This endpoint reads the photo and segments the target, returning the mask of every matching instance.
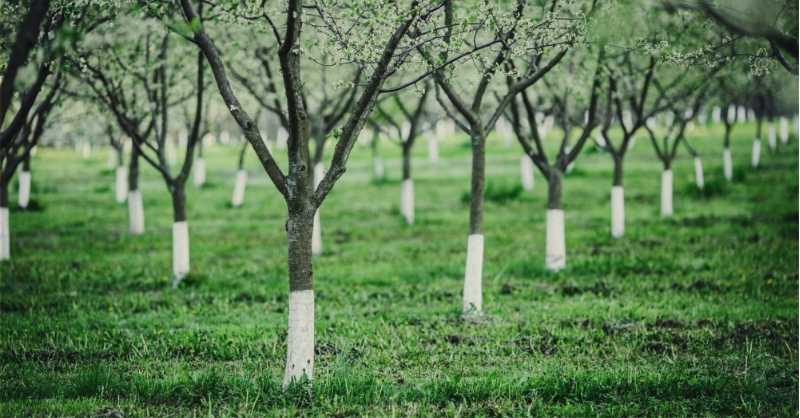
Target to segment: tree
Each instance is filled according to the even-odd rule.
[[[393,112],[388,111],[380,102],[376,107],[382,119],[400,133],[398,142],[402,149],[402,174],[401,199],[400,210],[408,225],[414,225],[414,186],[411,174],[411,151],[416,139],[422,132],[423,117],[425,116],[426,102],[430,89],[426,82],[412,108],[406,106],[403,102],[412,100],[402,100],[399,93],[393,93],[393,107],[400,111],[404,119],[398,120],[392,116]]]
[[[517,99],[512,100],[509,107],[513,129],[525,153],[548,181],[547,219],[546,230],[546,269],[556,271],[566,267],[566,252],[562,184],[565,171],[579,154],[597,123],[595,116],[601,88],[601,76],[605,51],[601,48],[595,63],[594,74],[586,74],[588,67],[587,53],[574,51],[567,62],[562,62],[559,67],[559,80],[555,83],[544,81],[548,88],[548,95],[554,103],[554,113],[557,124],[562,128],[563,136],[556,156],[552,163],[547,156],[540,132],[540,124],[537,120],[537,109],[529,96],[528,89],[519,92],[522,103],[520,107]],[[573,127],[579,127],[582,131],[573,146],[568,146]],[[519,82],[518,78],[507,76],[507,82],[510,89]],[[588,88],[577,80],[588,80]],[[522,121],[527,121],[527,130]],[[552,80],[556,74],[551,74],[550,80]]]
[[[459,50],[460,42],[475,47],[481,42],[491,45],[497,45],[498,50],[492,52],[493,59],[477,58],[475,64],[479,70],[478,79],[468,81],[473,85],[471,101],[466,100],[464,89],[455,87],[456,76],[451,65],[433,73],[437,88],[437,100],[452,120],[470,136],[472,151],[472,167],[470,195],[470,221],[463,303],[464,313],[482,313],[482,281],[484,242],[483,213],[485,178],[485,147],[486,137],[516,95],[538,81],[560,61],[566,53],[566,47],[579,39],[584,21],[578,17],[592,10],[583,10],[581,4],[561,5],[555,1],[538,8],[519,1],[512,5],[512,10],[505,10],[501,4],[486,4],[485,19],[473,25],[469,18],[456,21],[456,11],[470,16],[469,10],[457,10],[452,1],[444,1],[446,31],[438,51],[419,47],[421,54],[431,68],[438,68],[440,63],[447,62],[450,53]],[[522,60],[527,66],[518,69],[518,81],[503,93],[491,111],[484,107],[484,98],[497,71],[502,69],[508,57],[526,57]],[[464,28],[463,32],[452,32],[457,28]],[[483,119],[488,112],[488,120]]]
[[[370,114],[386,80],[405,64],[414,49],[436,38],[441,31],[434,18],[439,6],[424,4],[404,5],[377,3],[370,7],[340,3],[330,6],[324,1],[306,9],[299,0],[289,0],[281,10],[258,11],[252,16],[242,16],[250,21],[259,21],[275,38],[284,91],[288,127],[287,151],[289,159],[288,174],[283,172],[262,140],[256,123],[248,114],[232,89],[225,65],[201,18],[189,0],[181,0],[181,6],[185,20],[183,24],[192,30],[184,35],[202,51],[213,73],[222,98],[256,153],[267,174],[286,202],[288,211],[287,230],[289,277],[289,325],[287,359],[284,386],[305,376],[310,380],[313,376],[314,348],[314,302],[311,242],[315,214],[339,178],[344,174],[349,156],[363,126]],[[325,53],[333,54],[339,65],[353,64],[359,67],[361,88],[344,123],[333,132],[336,145],[329,169],[315,188],[309,176],[309,145],[310,125],[318,116],[309,112],[303,99],[307,87],[301,74],[301,59],[307,56],[308,50],[302,36],[304,27],[317,30],[325,41],[316,46]],[[285,25],[280,27],[274,24],[274,13],[286,14]],[[148,4],[152,13],[159,14],[154,5]],[[238,12],[233,9],[227,12],[235,17]],[[313,20],[315,25],[304,24]]]
[[[86,41],[86,46],[75,60],[76,65],[81,71],[80,76],[89,88],[94,99],[108,108],[125,134],[131,138],[138,155],[146,161],[160,173],[172,197],[173,209],[173,286],[177,286],[190,269],[189,256],[189,238],[186,211],[185,185],[191,171],[195,146],[202,135],[201,124],[203,118],[204,68],[204,58],[199,52],[196,57],[197,67],[196,78],[193,82],[181,77],[184,64],[179,57],[186,49],[180,50],[181,45],[171,46],[169,32],[159,35],[150,22],[144,21],[137,24],[136,16],[127,16],[135,20],[128,21],[129,26],[117,24],[104,26],[98,35]],[[185,158],[179,171],[172,175],[166,156],[167,142],[173,140],[169,121],[170,111],[178,104],[186,102],[192,95],[195,108],[193,117],[188,118],[191,124]],[[116,50],[119,43],[126,43],[130,48]],[[177,95],[170,94],[170,90],[177,90]]]

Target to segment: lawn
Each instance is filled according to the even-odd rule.
[[[32,163],[34,209],[10,213],[12,261],[1,263],[0,410],[3,416],[323,416],[797,416],[798,406],[798,137],[770,152],[764,140],[761,169],[749,169],[752,124],[735,128],[732,143],[736,181],[728,185],[722,177],[722,127],[697,129],[689,138],[704,159],[706,190],[700,194],[694,185],[693,161],[682,149],[675,163],[675,216],[659,217],[660,163],[642,135],[625,161],[626,237],[610,238],[610,194],[612,166],[610,157],[587,148],[563,183],[568,268],[555,274],[544,270],[547,183],[538,172],[534,191],[518,193],[520,147],[491,136],[487,151],[487,201],[485,213],[484,316],[475,320],[460,317],[469,210],[462,197],[469,191],[470,152],[466,136],[457,135],[440,144],[440,162],[428,163],[424,139],[414,149],[416,224],[406,227],[399,212],[400,147],[381,143],[388,179],[379,183],[372,180],[372,156],[368,147],[356,147],[347,171],[321,208],[324,254],[314,259],[316,302],[316,366],[314,382],[281,390],[286,344],[288,290],[285,233],[286,207],[251,153],[245,164],[251,176],[242,208],[230,208],[238,147],[207,147],[208,184],[200,189],[186,187],[192,271],[177,290],[170,287],[172,205],[162,179],[149,167],[142,169],[146,235],[127,234],[127,206],[114,202],[114,172],[106,169],[106,149],[85,160],[68,149],[40,149]]]

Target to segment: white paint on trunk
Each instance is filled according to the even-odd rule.
[[[712,123],[716,125],[720,123],[721,119],[721,111],[720,107],[716,106],[714,106],[712,110]]]
[[[755,138],[752,149],[751,162],[753,168],[758,168],[760,159],[761,143],[760,139],[759,138]]]
[[[226,145],[230,143],[230,139],[231,139],[230,135],[228,131],[222,131],[220,134],[220,141],[221,143]]]
[[[320,162],[315,165],[314,170],[314,179],[313,177],[314,183],[314,188],[316,191],[316,189],[324,177],[325,173],[324,169],[324,165]]]
[[[741,124],[746,123],[747,121],[746,108],[745,110],[744,106],[740,106],[738,107],[737,118],[737,122]]]
[[[175,166],[177,163],[177,154],[175,145],[171,137],[166,139],[165,144],[165,150],[167,162],[169,166]]]
[[[320,221],[319,208],[315,213],[313,222],[312,239],[312,255],[322,255],[322,247],[321,226]]]
[[[436,137],[432,135],[427,135],[428,154],[428,158],[430,162],[434,163],[438,162],[439,159],[438,142]]]
[[[625,227],[624,200],[624,190],[623,186],[613,186],[611,190],[611,233],[613,238],[619,238],[624,235]]]
[[[661,216],[669,216],[673,215],[673,204],[672,200],[673,196],[673,173],[671,169],[662,171],[661,194]]]
[[[736,121],[736,106],[732,104],[728,106],[727,119],[728,123],[735,123]]]
[[[450,119],[447,119],[446,123],[448,136],[451,136],[455,134],[456,130],[456,125],[454,121]]]
[[[702,112],[698,115],[697,120],[700,125],[705,125],[707,121],[707,117],[706,113]]]
[[[133,190],[128,192],[129,218],[129,225],[130,233],[135,235],[144,234],[145,230],[143,206],[142,198],[140,190]]]
[[[699,189],[704,189],[704,176],[701,158],[699,157],[694,157],[695,174],[696,184]]]
[[[575,166],[575,161],[573,161],[569,163],[566,168],[566,173],[570,173],[574,170]],[[572,146],[566,146],[564,150],[565,152],[565,154],[569,154],[572,150]]]
[[[789,143],[788,142],[788,121],[786,117],[780,117],[779,123],[780,127],[780,139],[783,144]]]
[[[278,149],[278,150],[282,150],[286,149],[289,135],[287,131],[283,128],[282,127],[278,129],[276,137],[276,145]]]
[[[402,182],[401,191],[401,212],[405,219],[408,225],[414,225],[414,188],[413,179],[407,179]]]
[[[31,157],[35,157],[38,149],[38,146],[33,146],[30,151],[30,155]],[[109,167],[109,169],[114,167],[112,166],[113,167]]]
[[[173,272],[174,276],[172,282],[173,286],[177,286],[181,279],[190,271],[189,246],[188,222],[184,221],[173,223]]]
[[[602,126],[599,126],[597,130],[595,132],[595,141],[599,147],[605,147],[607,144],[605,137],[603,135],[602,130]]]
[[[239,207],[243,202],[243,201],[248,174],[246,170],[238,170],[236,174],[234,189],[231,203],[233,207]]]
[[[627,109],[624,109],[622,115],[622,122],[627,130],[631,129],[633,125],[633,117],[631,111]]]
[[[747,120],[751,122],[755,121],[756,119],[755,113],[753,109],[747,109]]]
[[[26,209],[29,203],[30,198],[31,180],[31,173],[28,171],[20,170],[18,178],[19,183],[18,200],[18,204],[21,209]]]
[[[195,162],[193,173],[193,187],[200,187],[204,185],[206,178],[206,163],[203,157],[199,157]]]
[[[724,148],[723,153],[723,159],[724,177],[728,182],[732,181],[732,160],[731,153],[729,148]]]
[[[463,298],[463,313],[476,313],[480,314],[482,311],[482,274],[484,243],[484,236],[481,234],[473,234],[468,236],[468,246],[464,287]]]
[[[130,155],[132,151],[133,145],[132,141],[129,137],[125,136],[124,136],[120,138],[120,140],[123,145],[123,154],[126,155]]]
[[[185,150],[188,144],[188,132],[185,130],[180,130],[178,134],[178,143],[179,147],[181,150]]]
[[[90,158],[92,149],[91,145],[88,141],[84,141],[86,142],[83,142],[82,153],[82,157],[86,159],[86,158]]]
[[[769,123],[768,121],[768,143],[770,150],[774,151],[776,148],[776,132],[774,122],[770,121]]]
[[[547,209],[546,226],[546,269],[552,271],[557,271],[566,267],[566,254],[565,241],[564,218],[564,211],[561,209]]]
[[[443,120],[439,120],[436,124],[436,134],[438,139],[443,140],[447,137],[447,129],[446,122]]]
[[[10,260],[10,240],[9,217],[9,209],[6,207],[0,207],[0,260]]]
[[[374,175],[376,180],[378,181],[382,181],[384,177],[384,167],[382,159],[380,156],[376,155],[374,158]]]
[[[289,321],[287,357],[283,387],[287,388],[293,380],[298,383],[305,374],[309,381],[313,380],[315,332],[314,328],[314,290],[290,291],[289,300]]]
[[[124,203],[126,200],[128,191],[127,172],[127,166],[122,165],[117,168],[116,172],[115,185],[116,199],[117,203]]]
[[[528,155],[523,154],[520,161],[521,181],[524,190],[529,191],[533,190],[535,182],[534,178],[533,163]]]
[[[401,127],[401,131],[402,139],[405,140],[409,136],[411,128],[411,125],[409,121],[406,120],[402,122]]]

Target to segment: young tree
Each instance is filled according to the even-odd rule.
[[[178,58],[181,54],[180,45],[170,47],[170,32],[159,36],[148,21],[138,23],[134,19],[126,25],[104,26],[97,36],[89,40],[76,61],[82,73],[82,78],[91,91],[94,99],[108,108],[125,134],[131,138],[138,156],[144,159],[161,174],[172,197],[173,209],[173,286],[177,286],[190,269],[189,256],[189,238],[186,211],[185,185],[191,170],[195,146],[201,134],[201,122],[203,117],[204,61],[202,54],[197,55],[197,73],[194,82],[181,78],[183,62]],[[193,94],[195,109],[183,164],[175,175],[171,173],[166,155],[167,141],[172,140],[169,120],[170,108],[189,99]],[[108,58],[121,42],[132,46]],[[169,94],[172,89],[177,90],[177,94]]]
[[[515,3],[512,10],[506,10],[499,4],[486,4],[486,19],[474,26],[467,20],[456,21],[456,11],[469,15],[466,10],[457,10],[452,1],[446,1],[444,5],[445,25],[447,29],[438,52],[430,49],[420,48],[420,52],[431,68],[437,68],[440,63],[448,61],[449,53],[457,50],[462,42],[473,47],[482,42],[499,45],[499,50],[493,52],[493,60],[477,57],[475,66],[479,68],[478,80],[470,80],[473,87],[471,101],[466,98],[466,87],[456,88],[452,67],[435,71],[433,75],[437,88],[437,100],[452,120],[470,136],[472,151],[472,167],[470,195],[470,221],[463,301],[464,313],[482,313],[482,281],[484,242],[483,213],[485,177],[485,149],[486,137],[515,96],[538,81],[554,67],[568,51],[564,48],[579,39],[585,21],[574,16],[583,16],[592,10],[585,10],[581,4],[562,4],[556,1],[539,8],[524,2]],[[518,81],[505,92],[491,110],[484,107],[484,97],[489,90],[491,81],[498,70],[502,71],[507,58],[523,56],[524,67],[518,69]],[[452,32],[457,28],[467,28],[465,32]],[[563,48],[553,48],[556,44]]]
[[[425,114],[426,100],[430,90],[426,84],[416,101],[412,102],[415,107],[408,108],[404,103],[412,100],[403,100],[398,92],[393,95],[393,105],[403,116],[402,122],[394,118],[391,113],[379,102],[376,107],[383,120],[394,128],[401,136],[398,142],[402,149],[402,180],[400,206],[400,210],[408,225],[414,225],[414,186],[411,174],[411,151],[416,139],[422,132],[422,125]]]
[[[548,182],[545,267],[549,270],[557,271],[566,267],[566,250],[562,184],[565,171],[579,154],[597,123],[595,115],[601,88],[601,75],[603,66],[604,52],[601,46],[593,73],[589,67],[590,51],[574,51],[569,59],[561,64],[558,71],[551,75],[550,80],[558,76],[558,81],[554,83],[546,81],[549,96],[554,103],[554,113],[557,125],[562,128],[563,136],[556,157],[551,163],[546,154],[540,131],[540,123],[537,119],[537,112],[527,90],[520,91],[522,106],[518,104],[516,99],[512,100],[509,107],[513,129],[526,154]],[[580,135],[572,147],[568,144],[574,126],[581,129]],[[518,83],[518,79],[508,75],[507,80],[509,88]],[[575,80],[587,80],[586,86]],[[527,130],[522,120],[527,120]]]
[[[213,72],[221,97],[253,148],[266,172],[287,203],[288,215],[286,226],[288,247],[289,283],[289,328],[287,357],[284,386],[303,377],[312,378],[314,359],[314,299],[311,243],[314,215],[339,178],[344,174],[350,153],[387,79],[406,63],[414,49],[438,37],[441,31],[434,16],[440,7],[433,4],[404,5],[381,3],[367,8],[344,3],[328,4],[322,1],[307,9],[299,0],[289,0],[278,10],[260,10],[245,19],[261,22],[275,38],[282,82],[286,98],[285,109],[289,127],[287,145],[289,163],[288,174],[283,172],[262,140],[256,123],[248,114],[232,88],[222,58],[191,1],[181,0],[181,9],[191,33],[184,35],[201,50]],[[333,132],[336,145],[329,169],[316,187],[309,177],[309,145],[310,126],[319,116],[309,112],[303,97],[308,88],[301,74],[301,62],[309,53],[302,36],[304,28],[316,29],[325,42],[312,43],[325,53],[333,54],[339,64],[351,63],[358,66],[361,75],[358,82],[363,83],[343,124]],[[274,13],[286,14],[285,25],[280,27],[274,24]],[[151,7],[152,13],[158,13],[157,8]]]

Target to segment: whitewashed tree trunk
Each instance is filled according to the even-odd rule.
[[[173,282],[173,286],[177,286],[181,279],[190,271],[189,242],[188,223],[184,221],[173,223],[173,271],[174,275]]]
[[[761,143],[759,138],[756,138],[753,143],[751,159],[751,163],[753,168],[758,168],[760,159]]]
[[[547,209],[546,240],[546,270],[557,271],[566,267],[566,252],[565,241],[564,218],[564,211],[561,209]]]
[[[299,382],[304,374],[310,382],[313,378],[315,334],[314,333],[314,294],[313,290],[290,291],[289,300],[289,324],[287,355],[287,360],[283,385],[285,389],[293,380]]]
[[[667,169],[662,172],[661,193],[661,216],[669,216],[673,215],[673,173],[671,169]]]
[[[18,204],[20,208],[25,209],[28,207],[29,202],[30,198],[31,182],[31,173],[28,171],[20,170],[18,178],[19,183],[18,200]]]
[[[438,146],[438,142],[436,137],[432,135],[427,135],[428,155],[429,161],[433,163],[438,162],[439,158]]]
[[[751,122],[754,122],[756,119],[755,111],[752,109],[747,109],[747,120]]]
[[[131,234],[137,235],[144,234],[145,228],[143,206],[142,198],[140,190],[133,190],[128,192],[129,218],[129,229]]]
[[[735,123],[736,121],[736,106],[732,104],[728,107],[727,117],[727,121],[730,123]]]
[[[482,272],[484,245],[484,238],[483,234],[473,234],[468,236],[468,245],[464,287],[463,298],[463,312],[467,312],[482,313]]]
[[[747,122],[747,119],[746,110],[743,106],[739,106],[738,109],[737,116],[736,120],[737,118],[738,123],[742,124]]]
[[[83,142],[82,151],[82,156],[85,160],[91,157],[91,153],[92,149],[91,144],[88,142]]]
[[[721,108],[717,106],[714,106],[712,110],[712,121],[714,125],[716,125],[720,123],[721,119]]]
[[[127,167],[123,165],[117,166],[116,175],[116,181],[115,185],[116,199],[117,203],[124,203],[126,200],[128,191],[127,172]]]
[[[439,120],[436,124],[436,135],[439,140],[444,140],[447,136],[447,129],[446,122],[443,120]]]
[[[776,138],[776,133],[775,126],[773,121],[769,121],[768,124],[768,144],[771,151],[775,151],[777,143]]]
[[[704,189],[704,176],[701,158],[699,157],[694,157],[695,174],[696,184],[699,189]]]
[[[200,157],[195,162],[193,169],[193,186],[197,188],[201,187],[205,184],[206,178],[206,163],[204,158]]]
[[[725,148],[723,151],[723,160],[724,176],[727,181],[730,182],[732,181],[732,161],[731,152],[729,148]]]
[[[6,207],[0,207],[0,260],[10,260],[10,240],[9,217],[9,209]]]
[[[613,186],[611,190],[611,229],[612,237],[616,238],[620,238],[624,236],[625,228],[624,193],[624,189],[623,186]]]
[[[313,219],[312,245],[312,255],[321,255],[323,250],[322,244],[321,231],[320,217],[318,208]]]
[[[383,162],[381,157],[377,155],[373,158],[374,164],[374,175],[376,180],[378,181],[382,181],[384,177],[384,173],[385,171]]]
[[[403,181],[401,188],[401,212],[405,219],[408,225],[414,225],[414,188],[413,179],[407,179]]]
[[[247,170],[238,170],[236,174],[234,189],[231,203],[232,207],[239,207],[243,202],[244,195],[248,176]]]
[[[781,143],[786,144],[788,143],[788,121],[786,117],[780,117],[779,123],[780,125],[780,137]]]
[[[528,155],[523,154],[520,161],[521,179],[522,186],[525,191],[530,191],[534,189],[535,182],[534,177],[533,163]]]
[[[185,150],[188,144],[188,132],[185,130],[180,130],[178,134],[178,145],[182,152],[183,151]]]

